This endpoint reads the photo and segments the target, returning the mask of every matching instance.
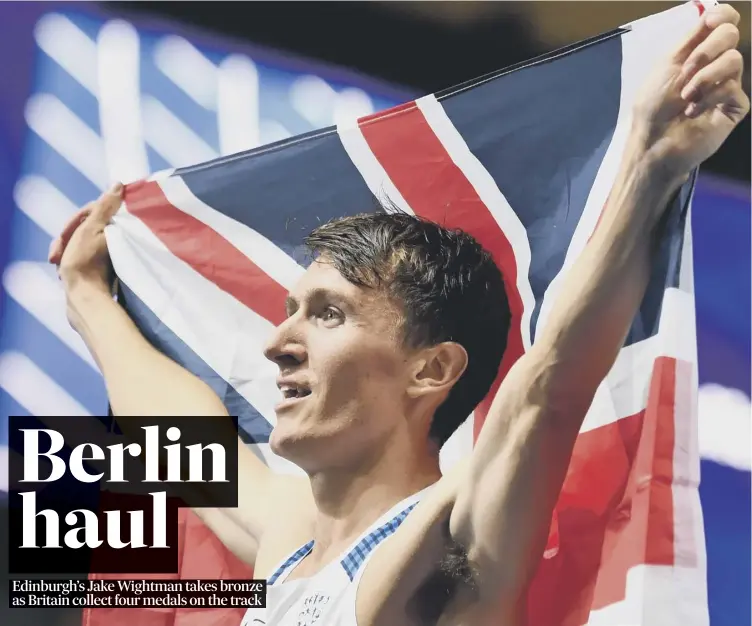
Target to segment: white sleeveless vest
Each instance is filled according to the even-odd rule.
[[[249,608],[240,626],[357,626],[356,615],[356,592],[365,566],[379,544],[394,533],[430,486],[396,504],[353,542],[345,552],[313,576],[285,582],[290,573],[300,561],[310,553],[315,541],[310,541],[284,560],[267,581],[266,609]]]

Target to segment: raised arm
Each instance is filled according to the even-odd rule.
[[[217,416],[217,428],[234,428],[223,404],[214,392],[202,381],[151,346],[141,334],[122,308],[110,295],[109,280],[111,272],[104,233],[104,228],[121,205],[121,189],[117,186],[81,210],[68,224],[59,238],[51,244],[49,262],[56,264],[66,293],[68,319],[87,344],[103,375],[114,416]],[[225,544],[243,560],[253,563],[257,542],[267,526],[271,504],[285,479],[274,475],[238,438],[238,473],[240,485],[237,508],[193,509]],[[121,426],[127,431],[128,419],[121,419]]]
[[[738,14],[729,6],[718,7],[705,15],[700,27],[654,76],[642,92],[634,112],[633,125],[621,170],[598,228],[566,278],[546,328],[531,349],[509,372],[493,403],[458,491],[450,518],[451,537],[464,546],[476,571],[480,604],[494,610],[501,623],[514,623],[523,594],[541,559],[554,506],[561,489],[576,438],[599,384],[613,365],[643,297],[650,273],[653,248],[665,207],[694,168],[714,153],[749,110],[749,101],[741,89],[742,61],[736,49]]]

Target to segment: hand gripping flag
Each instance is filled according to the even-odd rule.
[[[303,237],[318,224],[342,216],[382,209],[379,201],[387,199],[404,210],[471,233],[491,252],[502,271],[512,313],[507,349],[493,390],[442,450],[443,468],[470,453],[496,389],[512,364],[530,347],[546,323],[564,276],[593,233],[614,181],[630,126],[631,105],[646,76],[696,25],[704,6],[690,2],[545,56],[343,126],[327,128],[248,152],[165,173],[125,187],[124,204],[106,235],[126,308],[142,332],[156,347],[208,383],[238,419],[242,436],[278,472],[296,471],[268,450],[268,437],[275,423],[276,367],[262,356],[262,342],[284,317],[284,296],[304,271]],[[697,370],[689,209],[694,178],[683,187],[671,209],[648,291],[614,366],[600,387],[582,427],[552,523],[547,548],[529,593],[530,626],[707,624],[708,619],[696,430]],[[181,511],[179,578],[239,578],[251,575],[190,512]],[[243,612],[236,609],[102,609],[86,611],[87,624],[239,624]]]

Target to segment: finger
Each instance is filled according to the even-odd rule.
[[[92,209],[92,205],[88,205],[81,209],[69,219],[59,237],[51,242],[48,254],[48,262],[55,264],[59,264],[64,250],[73,234],[89,215]]]
[[[91,219],[88,224],[102,228],[109,223],[111,219],[119,209],[122,203],[122,195],[123,185],[119,182],[114,185],[97,200],[91,214]]]
[[[736,25],[738,25],[740,21],[740,13],[729,4],[720,4],[706,12],[704,15],[705,21],[710,28],[715,28],[724,23],[730,23]]]
[[[749,111],[749,99],[741,88],[740,83],[734,79],[729,79],[717,85],[710,91],[698,102],[689,103],[684,113],[691,118],[696,117],[708,110],[720,107],[724,114],[733,120],[738,123]]]
[[[737,125],[746,117],[750,110],[750,99],[741,87],[737,81],[736,88],[729,98],[722,102],[720,107],[723,114],[730,118]]]
[[[739,13],[732,7],[728,5],[719,5],[705,12],[697,26],[675,53],[674,58],[675,62],[683,65],[688,59],[694,50],[704,42],[709,37],[712,32],[723,24],[728,24],[737,25],[740,18]]]
[[[697,102],[707,93],[713,90],[715,86],[728,80],[740,80],[744,64],[742,54],[737,49],[730,49],[723,53],[720,57],[699,71],[682,90],[681,97],[688,102]]]
[[[116,183],[111,189],[104,193],[95,201],[88,204],[77,212],[67,223],[60,236],[51,243],[48,252],[48,261],[56,265],[60,263],[63,253],[75,231],[81,226],[85,224],[87,228],[101,228],[105,226],[121,205],[122,193],[122,183]]]
[[[724,23],[719,26],[699,45],[693,50],[685,62],[682,69],[682,81],[690,80],[696,73],[713,62],[729,50],[735,49],[739,41],[740,36],[738,28],[734,24]]]

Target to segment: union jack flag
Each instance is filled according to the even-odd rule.
[[[614,182],[630,126],[631,104],[648,71],[677,45],[698,21],[704,5],[689,3],[537,59],[379,113],[199,165],[169,170],[126,187],[123,206],[106,234],[125,306],[145,336],[159,349],[208,383],[238,419],[242,436],[277,472],[299,471],[270,452],[267,442],[275,423],[276,367],[262,356],[262,342],[283,319],[285,294],[305,270],[304,236],[318,224],[337,217],[382,209],[379,200],[386,199],[401,209],[470,232],[491,252],[503,273],[512,314],[507,350],[493,389],[441,451],[443,469],[470,453],[500,381],[545,326],[563,277],[590,238]],[[614,367],[601,385],[584,422],[552,523],[547,548],[529,594],[529,623],[534,626],[597,624],[699,625],[708,623],[703,530],[698,492],[699,474],[696,413],[697,368],[689,212],[694,179],[684,186],[671,209],[648,291]],[[189,512],[181,512],[181,572],[183,578],[246,577],[250,575]],[[149,611],[149,623],[239,624],[241,610]],[[98,609],[87,612],[88,624],[137,620],[132,610]]]

